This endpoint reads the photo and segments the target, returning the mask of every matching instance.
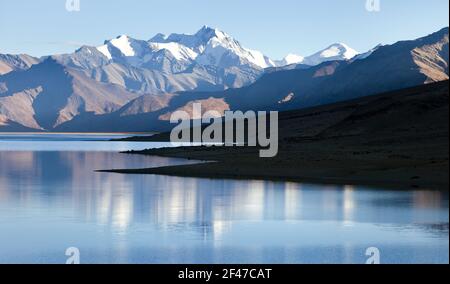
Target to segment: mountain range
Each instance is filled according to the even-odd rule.
[[[390,45],[380,45],[364,53],[359,53],[343,43],[334,44],[308,57],[291,54],[281,60],[274,60],[260,52],[243,47],[240,42],[220,30],[205,26],[193,35],[179,34],[164,35],[160,33],[149,40],[139,40],[123,35],[97,46],[84,46],[70,54],[48,56],[37,58],[27,55],[0,55],[0,131],[149,131],[166,129],[171,112],[180,109],[189,109],[193,102],[203,102],[207,110],[214,109],[222,112],[231,109],[248,110],[285,110],[309,107],[448,79],[448,27],[417,40],[403,41]]]

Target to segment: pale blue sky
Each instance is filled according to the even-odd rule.
[[[381,0],[381,11],[373,13],[366,11],[366,0],[165,0],[161,1],[149,0],[81,0],[81,12],[68,13],[65,8],[65,0],[0,0],[0,53],[26,53],[37,56],[74,51],[81,43],[89,45],[100,45],[105,40],[124,34],[141,39],[148,39],[158,32],[167,34],[172,32],[185,33],[193,33],[204,25],[216,27],[235,37],[246,47],[260,50],[274,59],[283,57],[289,53],[308,55],[335,42],[344,42],[360,52],[365,51],[380,43],[388,44],[403,39],[411,39],[426,35],[449,25],[449,0]]]

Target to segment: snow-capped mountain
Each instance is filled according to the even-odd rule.
[[[318,65],[324,62],[333,61],[340,61],[349,60],[353,58],[359,54],[359,53],[347,45],[343,43],[337,43],[331,45],[325,49],[305,58],[302,64],[313,66]]]
[[[93,79],[105,83],[117,84],[133,92],[159,94],[183,91],[211,91],[242,87],[254,82],[264,71],[265,67],[274,66],[273,62],[266,56],[259,52],[244,48],[238,41],[221,31],[205,26],[193,35],[173,34],[166,36],[159,34],[149,40],[140,40],[124,35],[105,41],[103,45],[94,47],[84,46],[71,54],[51,56],[65,66],[77,68]]]
[[[207,26],[203,26],[201,29],[194,34],[183,34],[173,33],[167,36],[163,34],[158,34],[148,41],[152,42],[163,43],[167,43],[172,42],[180,44],[189,48],[193,50],[198,54],[203,53],[208,42],[213,38],[218,37],[218,33],[219,34],[224,36],[226,34],[214,28],[211,28]]]
[[[100,68],[114,64],[120,64],[126,67],[138,68],[144,70],[158,71],[170,74],[174,74],[182,72],[190,72],[197,67],[217,73],[224,73],[231,69],[254,73],[261,73],[265,68],[280,67],[296,64],[300,64],[314,66],[327,61],[338,60],[349,60],[359,53],[344,44],[335,44],[315,54],[305,58],[295,54],[290,54],[281,60],[275,61],[259,51],[246,48],[238,41],[226,33],[215,28],[205,26],[193,34],[179,34],[175,33],[168,35],[158,34],[149,40],[140,40],[132,38],[126,35],[122,35],[110,40],[105,41],[103,45],[95,47],[84,46],[72,54],[56,56],[58,60],[75,67],[86,69]],[[228,88],[237,86],[224,86]]]
[[[197,54],[191,59],[195,59],[198,64],[208,66],[214,66],[222,68],[227,68],[232,66],[253,65],[260,68],[274,67],[275,63],[269,58],[260,52],[243,47],[240,42],[236,40],[229,35],[217,29],[205,26],[196,33],[192,35],[180,34],[172,34],[168,36],[159,34],[152,38],[149,42],[155,43],[174,44],[178,44],[179,47],[183,46],[193,52],[192,55]]]
[[[158,34],[148,41],[138,40],[123,35],[111,40],[105,42],[105,44],[97,47],[97,50],[103,54],[107,59],[117,62],[126,62],[136,67],[141,67],[153,61],[165,53],[177,62],[192,63],[196,63],[205,66],[215,66],[221,68],[228,68],[234,66],[243,66],[248,65],[259,68],[274,67],[275,63],[261,52],[245,48],[236,40],[227,34],[217,29],[204,26],[196,33],[192,35],[182,34],[173,34],[166,36],[162,34]]]
[[[305,58],[299,55],[295,54],[288,54],[286,57],[281,60],[275,61],[275,63],[277,67],[281,67],[290,65],[295,64],[302,64]]]
[[[134,92],[159,94],[183,91],[209,91],[243,87],[252,83],[263,74],[265,68],[276,66],[271,59],[260,52],[243,47],[241,43],[224,32],[217,29],[205,26],[193,34],[172,34],[168,36],[158,34],[149,40],[139,40],[126,35],[122,35],[110,40],[105,41],[103,45],[94,47],[90,46],[84,46],[71,54],[51,56],[65,66],[77,68],[93,79],[105,83],[111,83],[120,85],[126,89]]]
[[[236,40],[224,32],[204,25],[199,31],[192,35],[186,34],[171,34],[167,36],[159,33],[147,42],[160,47],[160,48],[168,51],[178,59],[186,62],[193,61],[199,65],[208,66],[215,66],[221,68],[227,68],[233,66],[243,66],[248,65],[260,68],[281,67],[296,64],[302,64],[311,66],[315,66],[328,61],[338,61],[349,60],[360,54],[344,43],[336,43],[306,58],[296,54],[290,54],[281,60],[276,61],[271,59],[259,51],[246,48],[242,46],[240,42]],[[118,44],[124,51],[124,53],[130,53],[130,44]]]
[[[180,44],[174,42],[162,43],[157,43],[141,40],[137,40],[125,35],[122,35],[114,39],[105,42],[105,44],[97,47],[97,50],[103,54],[108,60],[112,60],[114,62],[126,63],[136,67],[143,67],[146,63],[151,62],[161,56],[161,53],[168,52],[173,59],[177,61],[192,63],[198,55],[198,54],[189,48]]]
[[[127,131],[160,130],[167,126],[160,118],[195,101],[204,101],[210,108],[231,109],[278,109],[283,110],[327,103],[437,81],[448,80],[448,28],[421,39],[400,42],[390,46],[379,46],[358,56],[356,51],[343,44],[335,44],[306,58],[292,54],[276,62],[261,53],[244,47],[230,36],[216,29],[204,27],[193,35],[173,34],[167,36],[159,34],[149,40],[138,40],[125,35],[109,40],[98,46],[83,46],[71,54],[55,55],[38,59],[27,56],[0,55],[0,129],[8,131],[48,130],[59,131]]]

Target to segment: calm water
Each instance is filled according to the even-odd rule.
[[[292,183],[198,179],[143,175],[124,175],[93,172],[97,169],[118,168],[136,168],[187,163],[183,160],[118,154],[119,150],[140,149],[165,146],[161,143],[120,143],[103,141],[112,135],[0,135],[0,263],[66,263],[65,250],[69,247],[79,247],[82,263],[365,263],[367,247],[376,247],[380,250],[382,263],[449,263],[449,205],[447,193],[426,190],[396,191],[347,186],[326,186]]]

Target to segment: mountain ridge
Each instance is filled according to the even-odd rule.
[[[0,75],[0,129],[13,129],[12,125],[41,130],[62,131],[105,131],[128,130],[143,131],[164,129],[168,124],[161,119],[177,109],[185,109],[191,102],[200,100],[222,109],[256,110],[283,110],[296,109],[359,97],[448,79],[448,27],[419,39],[398,42],[392,45],[378,46],[366,53],[360,54],[343,44],[333,45],[317,53],[315,59],[324,61],[313,67],[300,62],[281,67],[257,68],[252,64],[239,65],[240,59],[226,68],[215,65],[205,65],[189,61],[195,54],[184,53],[176,55],[159,45],[177,41],[191,46],[192,53],[208,49],[204,43],[224,47],[214,39],[219,31],[204,26],[196,35],[155,35],[151,44],[147,41],[137,41],[129,45],[134,47],[132,52],[125,43],[130,37],[120,36],[111,49],[111,57],[116,56],[117,60],[111,60],[96,47],[83,46],[72,54],[49,56],[29,66],[18,64],[17,70]],[[140,62],[149,49],[152,53],[152,57]],[[227,41],[232,40],[224,34],[219,37]],[[243,47],[237,42],[232,42],[230,46]],[[301,59],[295,56],[293,61]]]

